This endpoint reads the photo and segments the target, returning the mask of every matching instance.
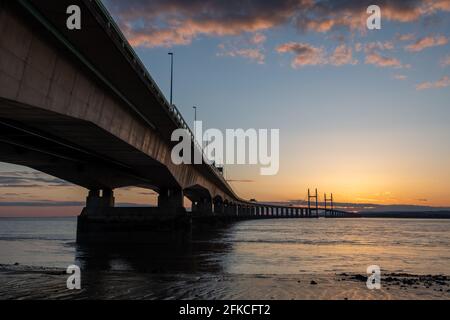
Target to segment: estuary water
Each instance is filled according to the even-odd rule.
[[[305,276],[316,280],[328,274],[366,274],[367,266],[378,265],[384,274],[432,275],[450,275],[450,220],[402,219],[371,219],[367,218],[351,219],[282,219],[243,221],[222,228],[193,233],[191,242],[168,247],[158,245],[108,246],[82,246],[76,244],[76,218],[0,218],[0,264],[5,275],[38,270],[64,270],[71,264],[79,265],[83,273],[92,275],[84,280],[84,285],[98,281],[100,275],[114,275],[115,286],[121,287],[120,292],[130,292],[140,285],[140,291],[131,297],[163,298],[197,298],[199,294],[204,298],[269,297],[250,290],[259,286],[265,287],[258,292],[272,292],[270,298],[304,297],[292,283],[300,283]],[[17,288],[23,286],[16,277],[5,281],[5,287]],[[92,297],[115,298],[118,291],[114,289],[99,296],[96,290]],[[158,291],[146,296],[146,281],[151,278],[153,290],[157,285]],[[35,280],[49,286],[54,280],[33,276]],[[450,293],[444,286],[431,294]],[[276,293],[276,286],[281,290],[290,287],[289,292]],[[289,285],[280,285],[284,280],[291,279]],[[2,292],[5,297],[15,297],[9,292]],[[64,280],[58,280],[58,286],[65,284]],[[32,286],[30,290],[43,290]],[[428,286],[425,282],[423,289],[428,290]],[[335,296],[340,292],[330,291]],[[336,285],[329,283],[330,288]]]
[[[157,246],[140,246],[126,247],[110,246],[90,248],[76,245],[76,218],[0,218],[0,264],[17,264],[29,266],[66,268],[70,264],[98,263],[106,266],[110,270],[134,270],[136,265],[150,269],[154,268],[170,272],[173,266],[177,271],[196,272],[220,272],[232,274],[284,274],[342,272],[355,272],[364,273],[368,265],[379,265],[384,271],[420,274],[450,274],[450,220],[398,219],[286,219],[258,220],[239,222],[223,228],[193,234],[192,243],[160,251]]]

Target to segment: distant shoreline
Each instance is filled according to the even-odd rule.
[[[360,212],[358,216],[365,218],[399,218],[420,219],[450,219],[450,211],[434,211],[412,212],[395,212]]]
[[[351,218],[391,218],[414,219],[450,219],[450,211],[434,211],[412,212],[405,212],[387,211],[385,212],[360,212],[355,214],[355,217],[348,217]],[[0,220],[3,219],[76,219],[78,215],[72,216],[0,216]]]

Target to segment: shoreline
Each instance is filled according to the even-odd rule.
[[[278,275],[248,274],[215,274],[201,273],[184,274],[162,273],[138,273],[130,271],[96,271],[82,272],[82,290],[67,290],[66,285],[67,275],[64,269],[13,265],[0,265],[0,300],[11,299],[63,300],[68,299],[167,299],[171,300],[180,299],[254,300],[313,300],[317,299],[332,300],[385,300],[422,299],[450,299],[450,275],[417,275],[405,273],[392,273],[381,275],[381,290],[369,290],[366,286],[367,276],[355,273]]]

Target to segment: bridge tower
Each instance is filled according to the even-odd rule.
[[[334,208],[333,198],[333,194],[331,192],[331,197],[329,198],[328,199],[326,193],[324,193],[324,203],[325,215],[326,217],[328,213],[329,216],[333,216],[335,215]],[[327,208],[327,205],[329,201],[330,203],[330,208]]]
[[[308,216],[311,217],[312,215],[312,210],[314,210],[317,218],[318,216],[319,218],[318,201],[318,192],[316,187],[315,191],[315,195],[311,195],[309,187],[308,189]],[[315,201],[315,208],[311,209],[311,199],[314,199]]]

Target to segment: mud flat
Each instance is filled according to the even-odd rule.
[[[382,277],[380,290],[367,290],[365,275],[343,273],[339,274],[262,275],[222,274],[177,274],[153,272],[143,273],[112,271],[103,271],[82,273],[82,290],[67,290],[66,285],[67,274],[65,270],[14,265],[0,265],[0,299],[267,299],[282,300],[299,299],[335,299],[339,300],[368,299],[450,299],[450,277],[442,275],[417,275],[398,273],[387,274]]]

